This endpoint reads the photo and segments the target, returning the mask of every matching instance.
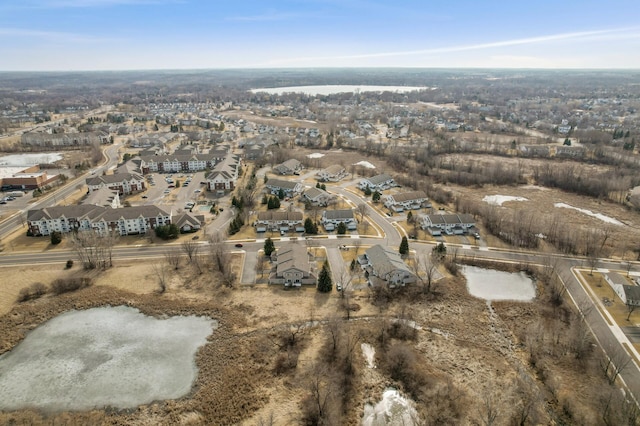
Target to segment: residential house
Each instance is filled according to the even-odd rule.
[[[317,281],[316,275],[312,273],[308,254],[306,248],[301,247],[293,244],[288,245],[277,249],[274,257],[276,266],[269,276],[269,284],[282,284],[286,287],[300,287],[303,285],[315,285]]]
[[[365,272],[365,275],[368,279],[369,285],[373,286],[386,285],[391,288],[400,287],[416,282],[417,278],[416,276],[403,261],[398,253],[390,248],[380,245],[376,245],[366,250],[364,255],[360,256],[358,261]]]
[[[245,146],[245,159],[250,160],[256,160],[264,157],[265,153],[265,147],[263,143],[256,143]]]
[[[57,206],[28,211],[27,216],[28,229],[29,235],[38,236],[45,236],[54,231],[65,233],[76,231],[93,230],[102,235],[114,232],[120,235],[145,234],[159,225],[167,225],[171,223],[171,214],[153,205],[130,207],[115,209],[108,207],[89,205],[71,205],[69,206]]]
[[[22,145],[42,147],[78,146],[86,146],[94,144],[106,144],[110,143],[110,138],[108,134],[103,132],[62,133],[34,132],[28,132],[21,135],[21,141]]]
[[[229,154],[222,162],[218,163],[206,177],[207,183],[207,187],[209,191],[215,191],[223,193],[227,191],[232,191],[235,187],[238,177],[240,165],[240,160],[238,156]]]
[[[118,173],[118,174],[94,176],[86,179],[86,183],[90,191],[94,191],[104,187],[118,191],[120,195],[126,195],[145,190],[145,180],[141,175],[129,173]]]
[[[321,221],[326,231],[333,231],[339,223],[344,223],[347,227],[348,230],[357,230],[357,221],[355,217],[354,213],[352,209],[341,209],[339,210],[329,210],[323,211]]]
[[[321,182],[335,182],[339,181],[345,177],[347,173],[344,167],[338,164],[334,164],[322,170],[316,174],[316,179]]]
[[[293,227],[296,231],[301,230],[300,232],[304,231],[303,224],[303,215],[301,212],[293,211],[276,211],[270,210],[265,212],[258,212],[257,219],[255,223],[256,231],[259,232],[264,232],[268,230],[284,232],[288,232]]]
[[[628,304],[634,306],[640,306],[640,286],[636,285],[631,285],[631,281],[621,274],[614,272],[609,272],[604,275],[607,282],[613,290],[619,297],[624,304]]]
[[[390,195],[385,198],[384,205],[391,210],[398,212],[412,209],[416,210],[426,206],[428,202],[428,197],[424,191],[412,191],[408,192]]]
[[[195,232],[200,229],[205,224],[205,220],[203,215],[194,215],[188,212],[185,212],[173,218],[173,223],[177,226],[181,233]]]
[[[431,215],[424,215],[420,218],[422,219],[421,229],[428,230],[432,236],[439,236],[443,233],[450,235],[461,235],[469,232],[469,230],[475,226],[475,221],[472,215],[466,214],[435,214]]]
[[[301,184],[297,182],[279,179],[272,178],[267,181],[265,185],[268,190],[271,194],[277,195],[280,193],[281,189],[286,197],[292,197],[302,192],[303,188]]]
[[[273,171],[281,175],[288,175],[299,174],[300,170],[302,170],[303,166],[298,160],[294,159],[290,159],[282,163],[273,167]]]
[[[335,198],[335,196],[322,189],[316,187],[312,187],[304,191],[300,198],[306,203],[307,202],[314,206],[327,206],[331,200]]]
[[[372,192],[379,191],[379,192],[392,187],[396,185],[394,179],[390,176],[386,174],[382,174],[367,178],[363,178],[359,183],[359,188],[362,190],[369,188]]]
[[[204,170],[208,168],[212,168],[218,163],[224,160],[228,153],[225,150],[212,151],[207,154],[177,154],[165,155],[147,156],[141,157],[141,168],[145,174],[154,172],[167,173],[184,172],[191,173]]]

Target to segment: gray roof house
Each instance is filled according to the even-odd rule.
[[[311,273],[311,268],[306,248],[301,247],[293,244],[288,245],[280,248],[275,252],[275,261],[276,265],[270,274],[269,279],[269,284],[282,284],[286,287],[299,287],[303,285],[315,285],[317,281],[315,274]]]
[[[415,209],[419,209],[426,205],[428,201],[428,197],[424,191],[412,191],[408,192],[390,195],[385,198],[384,205],[391,210],[398,212],[401,212],[405,210]]]
[[[432,236],[439,236],[443,233],[450,235],[461,235],[469,232],[469,230],[475,226],[475,221],[472,215],[466,214],[435,214],[431,215],[423,215],[421,218],[422,223],[421,225],[422,229],[428,230]]]
[[[379,245],[375,245],[367,250],[364,255],[360,256],[358,260],[361,266],[365,270],[370,286],[386,285],[391,288],[401,287],[411,283],[415,283],[417,279],[416,276],[403,261],[398,253],[390,248]]]
[[[290,159],[282,163],[273,167],[273,170],[279,174],[284,175],[291,175],[299,172],[303,167],[299,161],[295,159]]]
[[[367,178],[362,179],[359,183],[359,189],[364,190],[368,187],[372,191],[380,191],[391,188],[396,185],[394,179],[390,176],[386,174],[382,174]]]
[[[326,231],[333,231],[339,223],[345,223],[348,230],[357,230],[357,221],[355,217],[354,213],[352,209],[342,209],[338,210],[329,210],[323,211],[321,221]]]
[[[335,198],[335,196],[320,188],[313,187],[304,191],[301,197],[302,201],[308,202],[312,205],[317,206],[327,206],[331,200]]]
[[[89,188],[89,190],[94,191],[104,187],[118,191],[120,195],[130,194],[136,192],[145,190],[145,180],[141,175],[129,173],[116,173],[118,174],[104,175],[91,177],[86,179],[86,183]]]
[[[322,170],[316,174],[316,179],[322,182],[335,182],[339,181],[347,175],[345,168],[341,165],[338,164],[334,164]]]
[[[301,192],[303,188],[301,184],[297,182],[280,179],[271,178],[267,181],[265,185],[271,194],[277,195],[281,188],[286,196],[291,197]]]

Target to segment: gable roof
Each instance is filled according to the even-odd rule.
[[[302,221],[304,215],[300,212],[294,211],[277,211],[269,210],[271,211],[259,212],[257,217],[259,221]]]
[[[305,274],[309,274],[310,268],[308,257],[306,249],[302,249],[292,244],[281,248],[276,251],[277,259],[276,274],[281,277],[283,273],[293,268],[303,271]]]
[[[341,220],[350,219],[354,219],[354,213],[352,209],[341,209],[339,210],[327,210],[322,213],[324,217],[329,220],[334,220],[343,219]]]
[[[388,198],[392,198],[395,202],[399,203],[409,201],[420,199],[425,199],[428,197],[424,191],[411,191],[409,192],[389,195]]]
[[[285,180],[280,179],[270,178],[265,185],[270,187],[286,189],[293,190],[300,184],[298,182]]]
[[[368,178],[364,179],[367,181],[371,184],[374,185],[378,185],[384,183],[388,181],[393,180],[393,178],[387,174],[381,174]]]
[[[402,270],[411,273],[411,272],[398,253],[386,247],[384,247],[378,244],[370,248],[365,252],[373,269],[376,271],[378,276],[383,276],[395,270]]]

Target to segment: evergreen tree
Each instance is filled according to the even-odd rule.
[[[336,228],[337,235],[338,234],[342,235],[346,234],[347,230],[347,228],[344,222],[340,222]]]
[[[262,201],[261,199],[261,204],[264,205],[268,205],[269,198],[266,193],[263,196]]]
[[[413,214],[410,210],[407,214],[407,223],[413,223],[414,217],[413,218]]]
[[[315,235],[318,233],[318,229],[316,224],[314,223],[310,217],[306,218],[304,223],[305,233],[311,235]]]
[[[399,247],[399,254],[403,256],[408,254],[409,252],[409,246],[408,241],[406,236],[403,236],[402,239],[401,243]]]
[[[275,250],[275,245],[269,236],[265,241],[264,246],[264,252],[265,256],[270,256]]]
[[[317,182],[316,186],[314,187],[318,188],[321,188],[320,183],[321,182]]]
[[[50,235],[51,243],[52,245],[56,245],[62,242],[62,236],[61,232],[57,231],[53,231]]]
[[[326,186],[325,184],[321,184],[320,186],[320,190],[321,189],[324,191],[326,191]]]
[[[353,271],[355,271],[357,267],[357,264],[356,259],[352,259],[350,266],[350,270]]]
[[[381,197],[381,196],[380,192],[376,191],[372,194],[372,201],[375,203],[379,202]]]
[[[285,198],[285,193],[283,189],[281,187],[278,192],[278,197],[281,201],[282,200]]]
[[[318,291],[325,293],[332,291],[332,281],[330,273],[328,267],[327,263],[325,262],[319,275],[318,282]]]
[[[366,196],[370,196],[372,193],[371,189],[367,186],[368,187],[365,187],[364,191],[364,195]]]

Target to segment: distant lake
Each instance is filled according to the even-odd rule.
[[[432,88],[428,87],[402,86],[386,86],[364,85],[314,85],[312,86],[295,86],[268,88],[263,88],[251,89],[250,91],[254,93],[263,92],[280,95],[284,93],[303,93],[309,95],[328,95],[340,93],[352,93],[357,91],[362,92],[382,92],[386,91],[403,93],[413,91],[428,90]]]

